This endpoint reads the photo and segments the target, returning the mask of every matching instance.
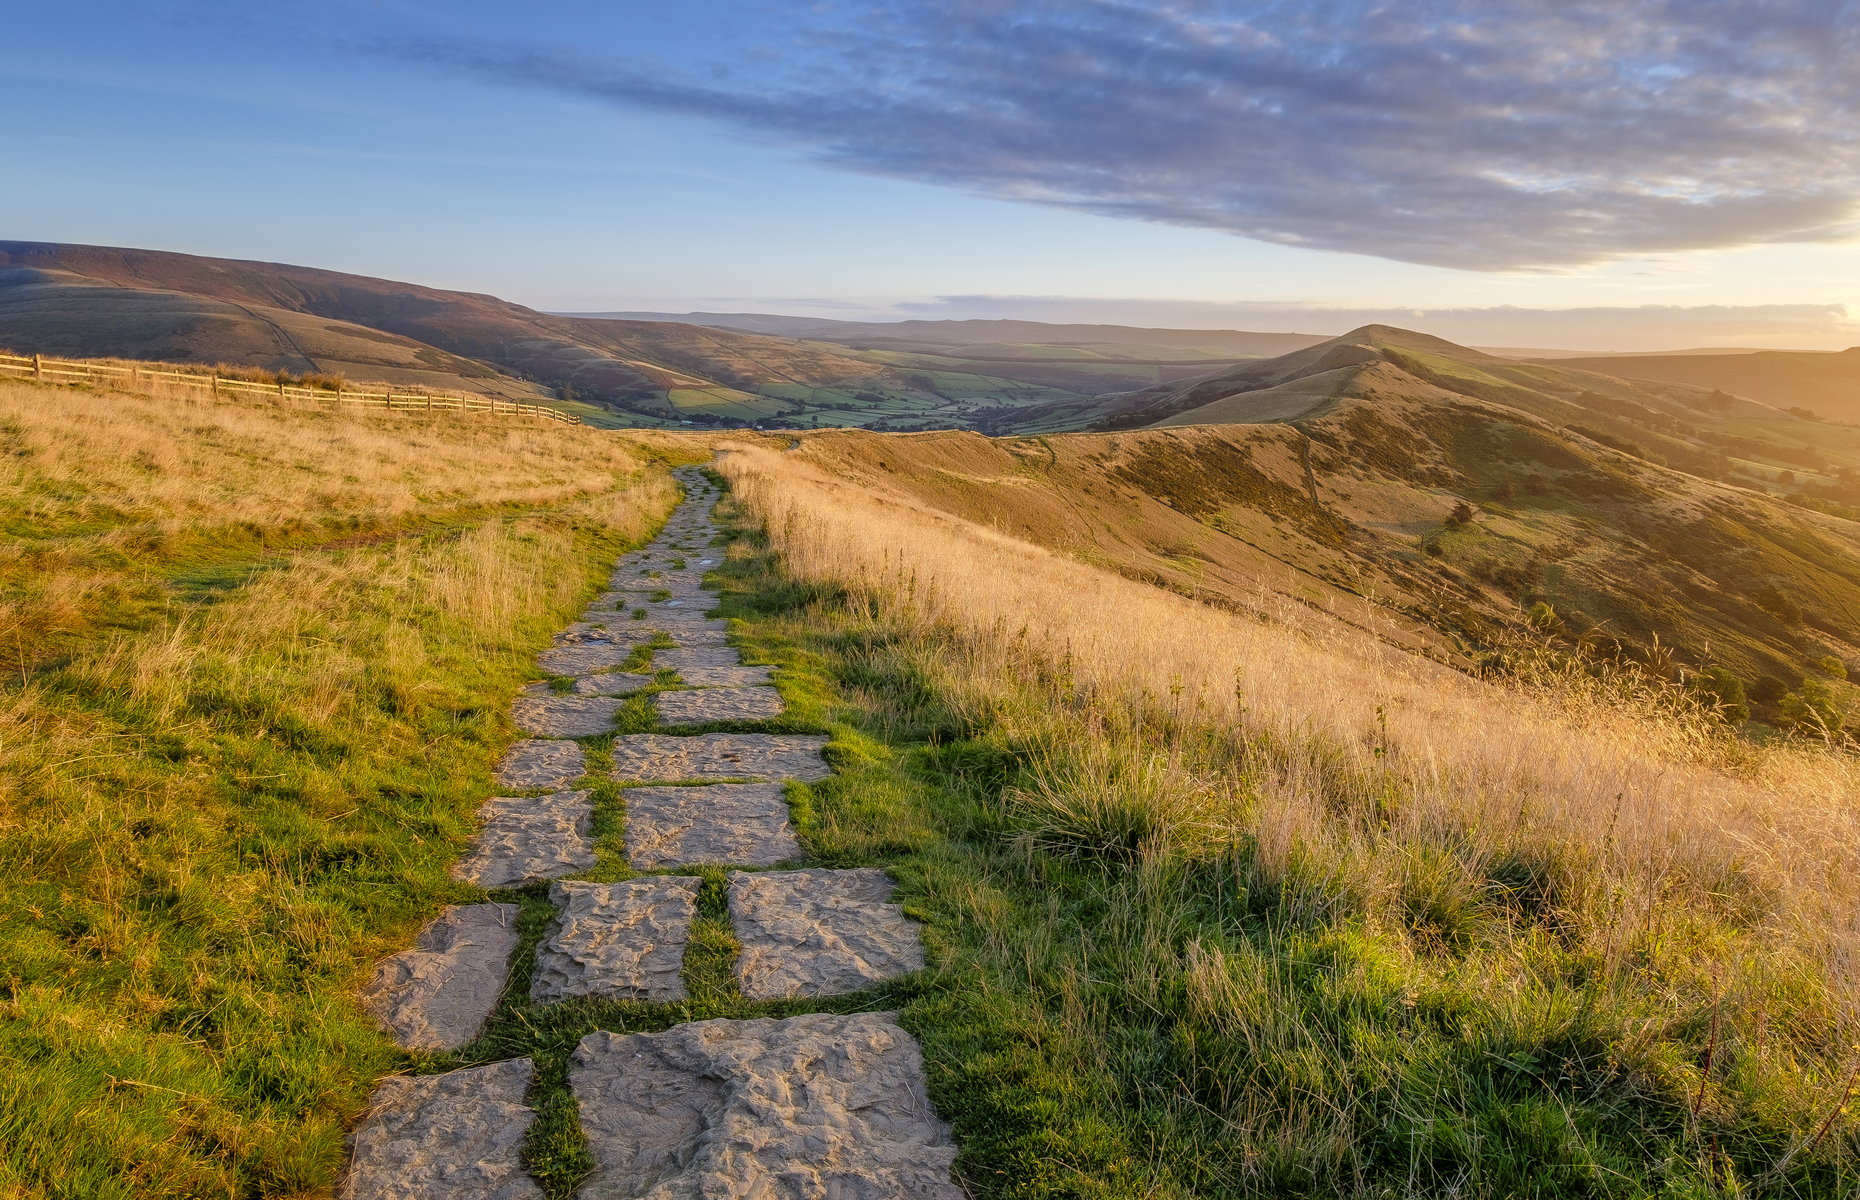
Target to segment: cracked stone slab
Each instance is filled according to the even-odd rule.
[[[658,1033],[625,1035],[600,1030],[583,1038],[571,1056],[569,1080],[597,1170],[578,1193],[578,1200],[609,1200],[746,1197],[821,1200],[963,1200],[964,1194],[949,1178],[957,1149],[928,1099],[920,1049],[890,1013],[693,1022]]]
[[[513,703],[513,718],[518,727],[527,733],[547,738],[574,738],[598,736],[612,731],[615,717],[624,701],[612,697],[566,695],[545,697],[519,696]]]
[[[832,772],[820,754],[829,740],[819,736],[717,733],[686,737],[656,734],[620,735],[612,741],[613,779],[622,782],[673,782],[687,780],[775,780],[793,778],[811,782],[828,778]]]
[[[545,1193],[522,1167],[520,1157],[527,1130],[535,1115],[523,1102],[533,1076],[532,1060],[524,1058],[430,1076],[394,1076],[382,1080],[370,1100],[370,1107],[350,1137],[350,1168],[339,1192],[340,1200],[544,1200]]]
[[[522,886],[531,882],[557,878],[590,868],[598,862],[589,836],[592,808],[587,791],[576,791],[529,799],[493,797],[478,810],[483,823],[470,852],[453,865],[451,873],[455,879],[489,889]]]
[[[518,905],[493,903],[447,907],[421,930],[412,948],[384,959],[360,994],[363,1008],[375,1017],[404,1049],[452,1051],[474,1039],[499,1000],[519,936],[515,926]]]
[[[863,868],[847,870],[814,869],[782,872],[730,873],[728,898],[732,924],[741,947],[734,973],[744,995],[752,1000],[835,995],[862,990],[890,978],[923,969],[924,958],[918,929],[889,898],[895,886],[881,869]]]
[[[772,684],[773,666],[717,666],[713,667],[686,667],[678,669],[679,678],[688,685],[696,687],[727,687],[736,688],[751,687]]]
[[[672,1001],[686,998],[681,972],[701,879],[693,877],[653,877],[612,884],[559,882],[550,888],[550,901],[559,909],[536,952],[531,994],[537,1002],[553,1002],[579,996],[652,1001]]]
[[[576,679],[571,693],[581,696],[627,696],[653,683],[652,674],[623,672],[597,674]]]
[[[770,719],[781,714],[785,706],[779,691],[771,686],[738,688],[718,688],[690,691],[660,692],[654,698],[659,722],[669,725],[686,725],[720,721],[749,721]]]
[[[629,864],[641,870],[688,864],[729,864],[769,866],[801,856],[790,821],[782,783],[752,784],[718,784],[700,787],[632,788],[624,792],[626,815],[624,841]]]
[[[640,636],[627,644],[608,644],[596,643],[552,648],[539,653],[536,660],[542,670],[555,675],[580,676],[625,666],[632,652],[634,643],[652,640],[652,631],[641,622]]]
[[[500,787],[516,790],[560,789],[584,774],[586,758],[584,748],[571,741],[530,739],[514,743],[497,767],[494,777]]]
[[[734,647],[726,645],[710,645],[655,651],[653,663],[655,668],[668,668],[679,671],[682,676],[689,669],[742,666],[740,654]]]

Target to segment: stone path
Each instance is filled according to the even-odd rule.
[[[566,789],[593,776],[583,738],[607,747],[608,777],[622,786],[625,858],[634,871],[728,866],[728,914],[741,947],[734,976],[748,1000],[842,995],[924,967],[917,928],[890,899],[893,884],[880,869],[755,871],[804,858],[788,813],[785,780],[827,780],[826,737],[766,734],[617,734],[614,721],[631,694],[653,687],[651,711],[661,727],[770,720],[784,710],[769,667],[744,666],[701,581],[722,559],[708,515],[687,502],[652,543],[618,561],[605,591],[536,660],[558,682],[530,686],[513,702],[513,721],[532,738],[515,743],[495,773],[500,788],[547,795],[486,800],[471,850],[452,868],[455,879],[491,890],[549,882],[554,916],[536,949],[528,987],[534,1004],[589,1000],[665,1003],[686,999],[682,968],[703,880],[691,875],[645,875],[610,884],[575,879],[599,864],[591,840],[591,792]],[[574,1052],[569,1082],[597,1169],[579,1197],[772,1196],[961,1200],[948,1175],[956,1151],[925,1095],[920,1052],[890,1013],[688,1023],[654,1034],[590,1033]],[[354,1133],[343,1197],[484,1197],[524,1200],[543,1194],[520,1166],[532,1065],[524,1059],[430,1075],[384,1079]],[[518,905],[490,903],[450,907],[420,932],[414,948],[384,960],[362,995],[363,1004],[406,1049],[454,1051],[475,1039],[509,983]],[[710,495],[700,471],[675,472],[691,500]]]

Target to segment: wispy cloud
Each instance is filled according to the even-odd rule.
[[[843,167],[1116,216],[1212,228],[1258,239],[1469,269],[1552,267],[1624,256],[1766,242],[1847,240],[1860,229],[1860,7],[1850,0],[1250,0],[946,0],[938,4],[852,1],[786,15],[783,26],[735,71],[634,65],[579,49],[405,35],[374,42],[375,50],[610,102],[711,118]]]

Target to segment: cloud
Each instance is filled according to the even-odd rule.
[[[1629,256],[1771,242],[1848,240],[1860,231],[1860,8],[1846,0],[1209,0],[849,0],[786,13],[729,67],[627,62],[542,46],[406,35],[375,42],[374,50],[624,105],[710,118],[841,167],[1114,216],[1209,228],[1261,240],[1470,270],[1552,268]]]

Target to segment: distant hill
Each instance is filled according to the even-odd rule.
[[[864,323],[705,313],[686,320],[546,314],[490,296],[291,265],[122,248],[0,241],[0,347],[78,357],[114,356],[228,363],[466,389],[529,399],[553,395],[594,405],[615,425],[860,426],[883,430],[959,428],[1004,432],[1096,419],[1092,398],[1199,376],[1216,367],[1309,344],[1315,336],[999,321]]]
[[[1114,408],[1116,431],[990,442],[948,433],[880,443],[851,434],[806,438],[798,454],[861,470],[875,486],[908,491],[941,508],[1196,596],[1244,604],[1249,596],[1284,591],[1353,621],[1384,605],[1413,623],[1388,626],[1385,637],[1467,659],[1529,627],[1595,656],[1667,671],[1724,664],[1753,686],[1766,677],[1792,688],[1825,661],[1860,662],[1860,431],[1689,387],[1509,360],[1392,326],[1370,326],[1292,353],[1093,403]]]
[[[1127,345],[1174,348],[1243,358],[1278,355],[1329,339],[1327,335],[1219,330],[1147,328],[1100,324],[1056,324],[1017,320],[904,320],[892,322],[859,322],[753,313],[636,313],[564,313],[581,318],[675,322],[790,337],[858,344],[903,343],[949,348],[1022,343],[1045,345]]]
[[[1559,367],[1602,372],[1624,378],[1685,384],[1731,393],[1781,408],[1801,407],[1844,422],[1860,422],[1860,346],[1841,352],[1758,351],[1745,354],[1702,352],[1685,355],[1621,355],[1556,361]]]
[[[15,349],[75,355],[217,360],[297,370],[353,371],[373,377],[527,395],[568,387],[589,400],[662,418],[678,419],[681,398],[696,398],[746,421],[774,415],[790,406],[754,390],[774,380],[813,388],[883,384],[885,368],[785,339],[755,337],[688,325],[580,320],[551,316],[493,297],[304,267],[131,249],[0,241],[0,342]]]

